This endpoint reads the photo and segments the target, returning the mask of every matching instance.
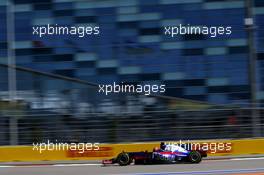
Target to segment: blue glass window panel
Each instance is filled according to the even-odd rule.
[[[97,78],[96,83],[105,84],[113,84],[114,80],[116,82],[118,82],[118,78],[119,79],[116,75],[104,75],[100,76],[97,76]]]
[[[96,8],[94,9],[95,11],[97,16],[106,16],[110,14],[115,14],[115,8]]]
[[[238,70],[234,71],[230,71],[229,76],[229,81],[230,85],[243,85],[248,84],[248,75],[247,71],[243,70]]]
[[[182,5],[174,5],[168,4],[170,5],[163,5],[163,9],[166,9],[166,11],[163,11],[163,19],[167,19],[184,18],[184,10],[181,8],[179,7]],[[176,9],[178,10],[175,10]]]
[[[208,97],[208,101],[214,103],[220,104],[224,104],[228,103],[228,96],[225,94],[209,94]]]
[[[75,16],[90,16],[95,15],[95,10],[93,9],[79,9],[75,11]]]
[[[54,6],[53,6],[55,10],[59,10],[72,9],[73,7],[73,3],[71,2],[65,2],[61,3],[54,3]]]
[[[95,75],[96,74],[96,70],[93,68],[78,68],[80,69],[76,70],[76,76],[80,77],[83,76],[88,76]]]
[[[160,25],[159,21],[145,21],[138,23],[140,24],[140,28],[159,28],[160,26]]]
[[[26,24],[28,23],[29,25],[31,22],[32,16],[32,12],[16,12],[15,15],[15,21],[16,23],[20,21],[18,20],[25,20]]]
[[[146,66],[142,68],[142,72],[145,73],[160,73],[161,71],[161,66],[155,65],[149,65],[151,66]]]
[[[56,62],[46,62],[44,63],[34,64],[34,69],[39,70],[47,71],[54,70],[72,69],[76,68],[75,67],[75,64],[72,62],[54,63]]]
[[[106,15],[108,16],[103,16],[97,17],[98,19],[97,18],[97,23],[103,24],[106,23],[110,24],[115,22],[116,18],[115,16],[111,15]]]
[[[0,57],[4,57],[7,56],[7,50],[5,49],[1,50],[0,51]]]
[[[244,25],[244,21],[242,17],[241,19],[241,16],[245,16],[245,11],[242,7],[241,9],[224,9],[218,10],[204,11],[200,13],[203,13],[204,17],[203,19],[205,20],[204,22],[208,25],[220,26],[219,25],[219,24],[224,25],[239,26],[243,27]]]
[[[77,51],[73,48],[69,47],[56,47],[54,50],[55,54],[71,54],[76,52]]]
[[[5,16],[4,14],[5,14],[6,11],[6,6],[2,6],[2,5],[0,5],[0,16],[4,17]],[[2,16],[3,14],[4,16]],[[1,18],[1,17],[0,18]]]
[[[144,5],[148,6],[153,5],[158,5],[160,1],[161,0],[152,0],[150,1],[140,1],[140,5]],[[157,6],[151,6],[151,8],[155,7]]]
[[[43,18],[52,18],[53,16],[52,11],[50,10],[39,10],[37,11],[33,11],[31,15],[31,17],[29,17],[29,19],[32,18],[32,15],[34,19]]]
[[[262,25],[263,27],[264,24],[264,20],[263,22],[264,16],[264,15],[256,15],[256,22],[258,25]]]
[[[257,48],[258,52],[264,52],[264,38],[262,39],[258,39],[257,42]]]
[[[185,95],[201,95],[206,93],[207,92],[205,87],[193,86],[195,87],[190,86],[189,87],[185,87],[185,91],[184,89]]]
[[[26,63],[32,63],[32,57],[30,56],[17,56],[16,59],[16,63],[18,64],[20,64],[23,63],[21,64]]]
[[[56,17],[54,20],[55,24],[66,26],[69,26],[74,23],[73,17]]]

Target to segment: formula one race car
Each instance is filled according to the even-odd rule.
[[[153,152],[144,151],[140,152],[122,152],[115,158],[108,160],[103,160],[103,165],[112,164],[118,164],[121,166],[125,166],[131,164],[133,161],[135,165],[141,164],[139,165],[150,164],[168,164],[180,162],[196,163],[200,163],[203,157],[207,157],[207,155],[206,151],[200,150],[193,150],[190,148],[189,150],[185,149],[181,144],[181,146],[175,145],[165,145],[162,141],[160,148],[155,148],[154,147]]]

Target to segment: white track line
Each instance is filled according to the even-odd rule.
[[[236,161],[245,160],[264,160],[264,157],[257,157],[253,158],[233,158],[229,160],[232,160]]]
[[[15,166],[6,166],[2,165],[4,166],[0,166],[0,168],[11,168]]]
[[[221,161],[219,162],[232,161],[236,161],[251,160],[264,160],[264,157],[253,157],[255,158],[251,157],[253,158],[247,157],[243,157],[245,158],[235,158],[221,159],[206,159],[201,161],[204,162],[217,162]]]

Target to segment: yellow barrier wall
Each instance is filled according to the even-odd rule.
[[[159,142],[149,142],[145,143],[141,143],[119,144],[104,144],[100,145],[100,151],[84,151],[84,153],[80,153],[77,151],[66,150],[48,151],[47,150],[40,153],[39,151],[33,150],[33,146],[14,146],[0,147],[0,162],[26,161],[32,161],[69,160],[97,160],[108,159],[114,157],[119,153],[123,151],[131,152],[134,151],[152,151],[154,147],[159,146]],[[194,143],[206,144],[211,143],[230,143],[232,149],[225,151],[219,151],[211,154],[209,150],[208,156],[224,156],[237,155],[260,154],[264,154],[264,139],[246,139],[244,140],[218,140],[196,141],[191,141]]]

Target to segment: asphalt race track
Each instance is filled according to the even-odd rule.
[[[75,164],[65,164],[43,165],[22,165],[16,166],[4,164],[0,164],[0,175],[122,175],[120,174],[129,175],[180,175],[197,174],[201,175],[208,174],[214,174],[218,175],[225,174],[232,174],[255,175],[264,175],[264,157],[258,158],[242,158],[222,160],[205,160],[199,164],[182,164],[160,165],[132,165],[124,167],[116,166],[117,165],[103,166],[99,163]]]

